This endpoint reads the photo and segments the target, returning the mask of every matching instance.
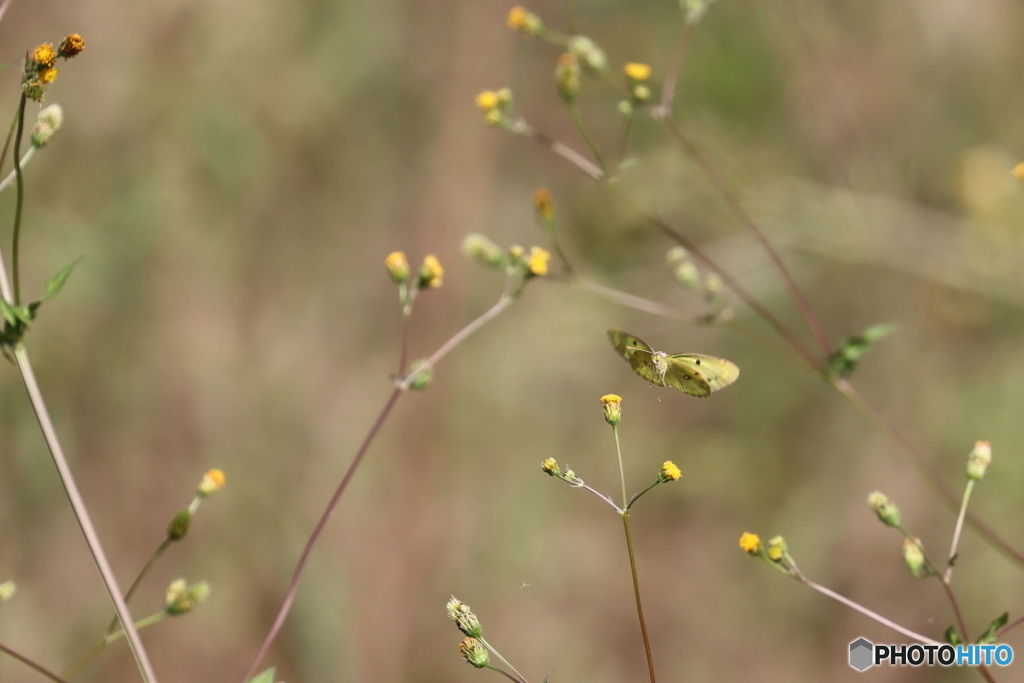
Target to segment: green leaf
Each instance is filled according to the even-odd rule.
[[[275,683],[275,676],[276,668],[272,667],[258,674],[247,682],[249,683]]]
[[[850,376],[856,368],[860,359],[875,343],[897,330],[898,325],[894,323],[873,325],[860,334],[843,339],[834,353],[830,356],[826,362],[824,370],[827,375],[838,378],[844,378]]]
[[[957,632],[954,626],[950,626],[946,631],[943,638],[950,644],[955,646],[962,644],[966,644],[966,642]]]
[[[13,307],[2,297],[0,297],[0,313],[9,325],[16,325],[18,321],[18,317]]]
[[[992,621],[984,633],[978,638],[977,642],[980,644],[989,644],[994,643],[997,639],[998,631],[1008,623],[1009,616],[1008,612],[1004,612],[1004,613]]]
[[[47,281],[44,293],[38,303],[41,303],[55,296],[62,288],[73,270],[83,257],[80,256],[67,266]]]

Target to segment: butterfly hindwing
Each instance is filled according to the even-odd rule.
[[[729,360],[701,354],[676,354],[671,356],[658,352],[637,337],[619,329],[610,329],[607,335],[616,349],[630,364],[636,373],[653,384],[675,388],[689,395],[705,398],[712,393],[733,383],[739,377],[739,368]]]

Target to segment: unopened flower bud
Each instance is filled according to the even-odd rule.
[[[555,72],[556,80],[559,92],[564,101],[570,104],[574,103],[580,88],[580,69],[577,57],[569,53],[563,53],[560,57]]]
[[[569,40],[568,47],[569,52],[578,59],[580,64],[593,73],[604,71],[607,67],[607,59],[604,52],[601,49],[594,41],[584,36],[574,36]]]
[[[535,14],[520,6],[515,6],[510,10],[507,20],[509,27],[528,36],[537,36],[543,29],[543,25],[541,19]]]
[[[464,238],[462,245],[463,252],[469,257],[481,265],[491,268],[504,268],[506,264],[505,254],[501,248],[487,237],[476,233],[471,233]]]
[[[420,269],[417,285],[419,289],[425,289],[436,288],[441,287],[444,271],[435,255],[429,255],[424,258],[423,264]]]
[[[770,559],[775,562],[780,562],[785,556],[788,550],[786,542],[782,536],[776,536],[769,540],[767,554]]]
[[[480,638],[482,630],[481,626],[476,616],[472,611],[469,606],[452,596],[446,607],[448,615],[456,624],[460,631],[471,638]]]
[[[554,458],[548,458],[541,462],[541,466],[542,470],[552,476],[558,476],[560,473],[560,469],[557,462]]]
[[[174,541],[178,541],[186,536],[189,529],[192,518],[192,513],[189,509],[185,509],[176,514],[168,525],[166,533],[169,540]]]
[[[555,209],[553,199],[550,191],[545,188],[540,188],[535,191],[533,195],[533,201],[538,216],[544,221],[549,222],[553,220],[555,215]]]
[[[205,600],[209,593],[209,584],[205,582],[199,582],[189,586],[185,579],[177,579],[169,585],[165,598],[165,611],[172,616],[178,616],[190,612],[200,603]]]
[[[425,389],[433,381],[433,368],[427,364],[426,358],[411,362],[408,376],[412,378],[408,385],[410,389],[418,391]]]
[[[869,495],[867,501],[869,505],[876,513],[881,521],[888,526],[898,527],[901,523],[901,516],[898,507],[893,503],[882,492],[876,491]]]
[[[410,270],[408,262],[404,253],[400,251],[395,251],[388,255],[385,260],[385,265],[393,281],[398,284],[405,282],[409,275]]]
[[[477,639],[470,637],[466,637],[460,644],[460,651],[466,662],[477,668],[483,668],[489,665],[489,654],[486,648]]]
[[[992,456],[992,451],[990,442],[986,441],[977,441],[968,457],[968,462],[966,472],[968,478],[972,480],[978,480],[983,477],[988,466],[991,462]]]
[[[225,486],[226,478],[222,470],[214,468],[207,471],[197,487],[197,496],[204,498],[208,497],[221,490]]]
[[[905,538],[903,544],[903,556],[906,564],[915,577],[919,577],[925,562],[925,558],[921,544],[920,539],[916,538]]]

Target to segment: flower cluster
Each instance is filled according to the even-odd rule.
[[[68,34],[55,50],[51,43],[44,43],[38,46],[30,53],[25,65],[22,83],[22,91],[27,98],[37,101],[41,101],[44,95],[46,87],[57,79],[58,71],[56,65],[56,59],[61,58],[66,60],[74,57],[84,49],[84,41],[79,34]]]
[[[485,90],[478,94],[475,101],[478,108],[484,113],[485,119],[491,126],[509,127],[513,125],[512,112],[512,91],[508,88],[503,88],[496,91]]]

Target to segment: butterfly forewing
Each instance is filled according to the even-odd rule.
[[[732,362],[721,358],[700,354],[677,354],[669,356],[656,352],[647,344],[635,336],[618,329],[610,329],[607,335],[616,349],[630,364],[636,373],[648,381],[657,385],[675,388],[689,395],[700,397],[707,397],[713,392],[732,384],[739,377],[739,368]],[[658,369],[656,356],[663,360],[663,367],[667,367],[663,375]]]

